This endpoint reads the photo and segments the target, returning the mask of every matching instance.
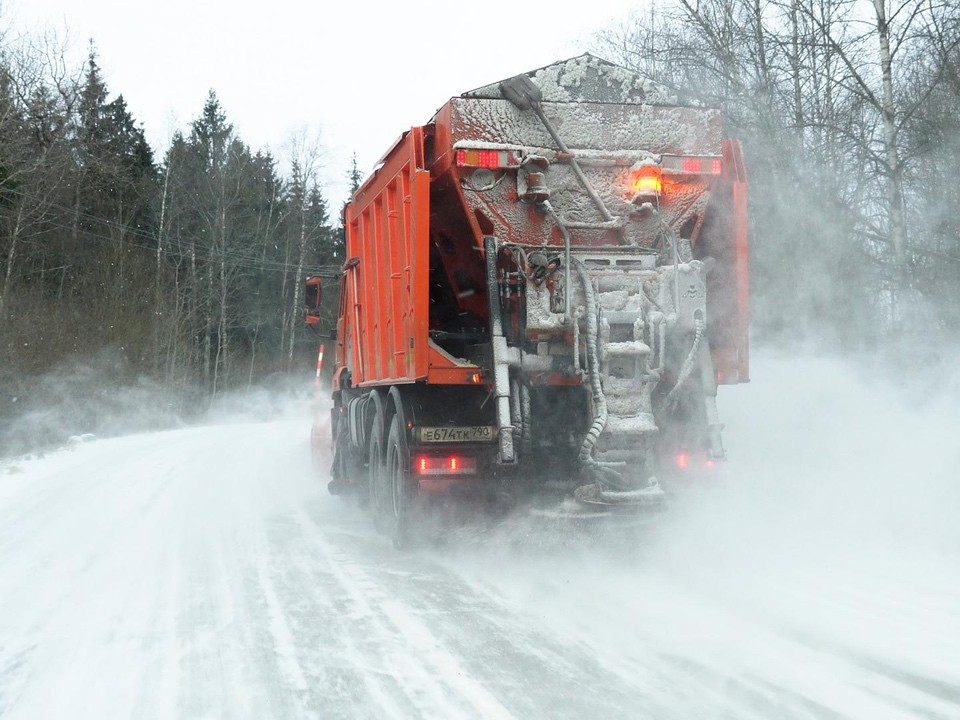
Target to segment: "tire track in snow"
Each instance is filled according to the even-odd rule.
[[[296,657],[294,638],[283,607],[278,596],[277,591],[266,562],[265,546],[256,551],[256,568],[259,588],[264,597],[269,628],[274,642],[274,648],[280,664],[280,670],[289,680],[292,687],[299,692],[307,691],[307,683],[303,670]]]
[[[194,484],[182,522],[184,581],[181,616],[177,631],[181,648],[181,679],[176,717],[303,718],[312,717],[305,704],[305,680],[290,647],[286,618],[269,556],[268,520],[277,509],[269,502],[278,485],[276,461],[285,448],[280,443],[273,453],[263,453],[264,437],[281,432],[281,427],[254,425],[229,427],[230,444],[218,443],[216,449],[196,458],[192,473]]]
[[[274,535],[271,539],[273,566],[286,568],[282,578],[277,579],[278,600],[282,603],[301,667],[307,679],[308,687],[306,706],[317,710],[323,718],[367,718],[374,720],[393,718],[400,720],[414,716],[416,708],[397,685],[395,677],[383,665],[383,655],[362,618],[356,618],[354,601],[342,591],[330,568],[329,560],[317,551],[294,519],[287,517],[274,523]]]
[[[352,602],[357,617],[370,625],[400,680],[400,687],[419,709],[422,717],[477,717],[492,720],[512,720],[513,716],[492,694],[465,672],[457,658],[448,652],[406,605],[385,595],[358,564],[330,541],[305,513],[300,512],[296,519],[308,539],[326,561],[326,568]],[[437,684],[446,686],[446,691]]]
[[[902,656],[910,652],[909,643],[934,629],[928,616],[916,625],[913,618],[925,612],[901,612],[925,603],[905,600],[903,591],[881,586],[873,591],[874,604],[852,599],[848,612],[838,612],[837,577],[827,586],[823,574],[809,578],[793,567],[781,577],[750,563],[741,570],[707,571],[699,560],[690,568],[654,556],[639,564],[571,556],[542,557],[482,548],[465,552],[446,565],[462,577],[476,595],[487,594],[504,607],[526,615],[526,623],[548,634],[563,634],[581,644],[608,670],[611,686],[631,688],[632,702],[625,707],[643,708],[659,718],[715,717],[726,713],[737,718],[892,718],[907,719],[953,717],[960,705],[950,686],[906,682],[902,676],[894,682],[849,656],[849,648],[818,643],[815,636],[798,636],[791,627],[796,620],[839,636],[841,629],[857,647],[877,642],[877,652],[892,648],[887,632],[904,639],[897,667],[910,667]],[[952,613],[940,613],[947,634],[940,649],[928,640],[917,652],[928,663],[942,657],[938,675],[956,675],[947,645],[958,648]],[[841,574],[856,590],[870,587],[854,572]],[[863,615],[876,615],[877,622],[866,635]],[[939,608],[942,597],[925,595],[926,604]],[[807,591],[799,599],[787,601],[799,590]]]
[[[486,712],[484,703],[491,697],[512,716],[522,718],[546,718],[621,717],[629,709],[637,708],[638,686],[645,687],[644,676],[623,683],[598,661],[597,655],[588,645],[568,641],[563,634],[542,630],[527,611],[520,611],[489,593],[482,592],[448,569],[450,548],[428,549],[399,554],[374,532],[369,517],[329,497],[317,507],[310,507],[308,519],[325,538],[328,549],[355,577],[351,580],[388,620],[387,628],[402,638],[430,668],[430,658],[457,674],[449,690],[462,696],[466,692],[456,684],[461,676],[483,689],[484,696],[474,697],[474,712]],[[452,657],[457,663],[451,667],[447,659]],[[633,711],[631,717],[647,717]]]
[[[956,571],[931,562],[928,569],[873,578],[857,567],[826,572],[816,562],[805,576],[795,561],[817,559],[810,551],[744,553],[750,535],[708,528],[667,555],[635,559],[621,568],[594,556],[532,559],[514,551],[468,553],[453,547],[398,554],[372,530],[369,518],[327,495],[308,466],[305,423],[197,429],[93,444],[26,468],[0,498],[0,716],[13,720],[43,717],[403,719],[414,718],[688,718],[788,719],[959,717],[956,588]]]

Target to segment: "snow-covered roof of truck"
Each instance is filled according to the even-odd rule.
[[[542,91],[544,101],[569,102],[568,101],[658,105],[678,105],[678,95],[671,89],[636,72],[586,53],[566,60],[562,60],[526,73]],[[497,99],[504,98],[499,81],[464,93],[461,97]]]

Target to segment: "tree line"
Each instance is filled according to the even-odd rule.
[[[811,340],[833,347],[868,348],[896,342],[937,344],[960,337],[960,4],[937,0],[657,0],[646,9],[596,36],[595,52],[725,111],[730,135],[741,138],[750,179],[752,236],[753,335],[762,340]]]
[[[310,273],[333,273],[342,261],[341,231],[320,189],[321,148],[303,138],[294,141],[289,164],[282,168],[271,152],[251,149],[235,131],[213,90],[189,127],[174,134],[162,157],[157,157],[121,95],[111,96],[93,48],[82,68],[71,69],[54,38],[40,37],[0,43],[0,387],[0,420],[18,390],[68,357],[90,358],[108,348],[131,378],[145,375],[202,405],[226,389],[246,386],[268,374],[304,365],[305,353],[314,353],[315,340],[303,336],[303,278]]]
[[[10,39],[0,34],[0,422],[17,410],[11,404],[65,357],[91,358],[108,351],[117,372],[151,379],[200,407],[227,389],[248,386],[266,375],[308,363],[315,345],[302,326],[302,280],[310,273],[335,273],[342,260],[342,230],[320,191],[321,149],[301,138],[283,166],[270,152],[251,149],[236,132],[213,91],[189,126],[175,134],[159,158],[121,95],[111,96],[93,50],[81,68],[72,68],[54,36]],[[723,108],[731,134],[742,140],[751,184],[753,335],[759,341],[816,341],[830,348],[873,348],[895,341],[906,348],[960,338],[960,6],[945,0],[656,0],[642,11],[595,37],[596,53],[675,88],[687,99]]]

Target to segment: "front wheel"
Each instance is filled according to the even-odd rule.
[[[411,521],[418,499],[418,488],[410,470],[410,458],[403,427],[399,415],[395,415],[391,423],[386,445],[384,483],[385,489],[390,495],[387,504],[392,509],[389,532],[397,549],[409,546],[411,537]]]

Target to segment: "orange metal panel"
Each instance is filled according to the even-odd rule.
[[[739,377],[741,382],[749,382],[749,285],[747,207],[747,186],[745,182],[735,183],[733,190],[733,197],[735,217],[735,239],[737,251],[737,291],[739,329]]]
[[[404,198],[405,218],[409,218],[410,235],[419,239],[414,247],[415,251],[410,270],[407,274],[409,284],[412,288],[412,307],[413,311],[411,320],[410,371],[413,377],[420,379],[427,377],[429,365],[428,341],[429,333],[429,215],[430,172],[418,169],[413,176],[409,194]]]
[[[370,256],[374,259],[373,267],[367,266],[369,280],[364,289],[376,309],[372,326],[373,355],[376,363],[376,379],[390,378],[386,354],[392,350],[387,335],[387,326],[394,308],[393,299],[389,292],[391,288],[389,284],[384,282],[385,268],[388,274],[392,257],[397,248],[392,247],[391,238],[387,233],[385,226],[385,193],[389,191],[389,184],[374,201],[372,222],[373,230]],[[396,238],[401,244],[405,238]]]
[[[358,288],[359,276],[358,266],[355,266],[350,275],[349,292],[348,296],[353,312],[346,316],[348,321],[354,323],[353,332],[349,335],[351,352],[354,360],[354,381],[361,380],[365,373],[357,335],[366,307],[361,305]]]
[[[428,380],[429,384],[472,384],[474,375],[480,371],[478,367],[467,363],[459,362],[448,355],[435,345],[431,344],[429,348],[429,371]]]
[[[748,255],[749,249],[747,176],[740,143],[735,140],[726,140],[723,145],[723,159],[727,174],[731,182],[732,220],[732,235],[731,240],[736,248],[735,263],[737,318],[737,374],[738,382],[749,382],[749,274]]]
[[[352,270],[355,280],[348,295],[344,315],[352,347],[349,360],[354,384],[364,386],[414,382],[427,376],[429,364],[428,349],[429,173],[423,169],[423,131],[415,127],[403,136],[383,160],[383,165],[357,192],[347,208],[347,258],[359,257],[359,264]]]
[[[389,378],[403,378],[407,376],[404,360],[406,345],[402,336],[406,319],[411,311],[408,293],[404,292],[404,268],[408,266],[409,235],[403,233],[405,229],[399,221],[399,213],[397,197],[405,180],[409,181],[409,173],[403,172],[391,180],[383,194],[383,207],[384,243],[388,249],[386,268],[388,275],[385,289],[389,298],[388,304],[393,310],[384,314],[382,329],[384,340],[384,346],[389,351],[383,358],[385,364],[384,375]]]

